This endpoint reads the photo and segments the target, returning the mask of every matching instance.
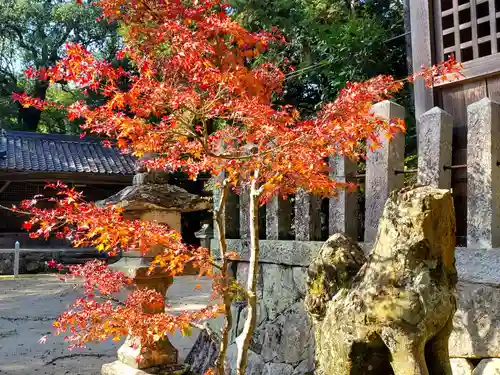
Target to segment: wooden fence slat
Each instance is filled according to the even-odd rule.
[[[470,0],[471,2],[471,27],[472,39],[473,55],[473,59],[477,59],[479,55],[478,48],[477,26],[478,24],[476,6],[476,0]]]
[[[489,0],[489,8],[490,24],[491,46],[491,54],[494,54],[498,52],[496,36],[497,36],[496,23],[496,17],[495,0]]]
[[[414,28],[411,34],[412,54],[413,57],[412,62],[413,72],[419,72],[422,66],[431,66],[433,63],[434,46],[432,17],[432,9],[429,1],[415,0],[410,0],[410,15],[412,28]],[[415,115],[417,118],[430,109],[434,107],[434,93],[432,89],[427,88],[422,80],[417,80],[414,84]]]
[[[448,31],[454,32],[454,29],[447,29],[445,34],[442,25],[442,19],[441,0],[434,0],[434,14],[436,15],[434,18],[434,31],[436,47],[437,62],[441,62],[444,61],[443,44],[443,36],[448,34]]]
[[[455,57],[457,61],[462,61],[461,52],[460,38],[459,17],[459,7],[458,0],[453,0],[453,8],[452,6],[454,27],[455,32],[454,33]]]

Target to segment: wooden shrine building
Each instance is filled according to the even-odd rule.
[[[99,139],[88,137],[81,139],[77,136],[0,130],[0,204],[9,207],[42,192],[47,181],[60,181],[76,187],[84,192],[86,199],[93,201],[104,199],[116,193],[131,183],[135,172],[135,159],[129,155],[123,155],[116,149],[104,147]],[[55,247],[64,245],[59,241],[29,240],[26,232],[20,228],[25,218],[1,208],[0,213],[0,248],[12,248],[15,242],[20,241],[22,247]]]
[[[415,97],[415,112],[417,119],[424,113],[437,105],[453,116],[453,166],[464,166],[467,162],[467,106],[488,96],[492,101],[500,102],[500,0],[410,0],[411,31],[413,70],[418,71],[422,65],[428,66],[446,60],[452,53],[463,65],[463,73],[465,77],[459,81],[437,85],[431,89],[425,87],[422,81],[417,82],[414,89]],[[465,168],[452,169],[452,186],[455,202],[457,218],[457,234],[459,238],[466,235],[467,196],[467,172]]]

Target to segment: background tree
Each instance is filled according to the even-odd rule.
[[[252,31],[277,27],[286,35],[287,45],[274,45],[267,54],[278,60],[288,59],[295,68],[295,73],[288,76],[283,96],[283,100],[307,112],[315,111],[317,105],[334,99],[340,89],[349,81],[362,81],[379,74],[388,74],[403,78],[408,74],[405,61],[404,38],[392,38],[404,34],[403,13],[402,3],[397,0],[371,0],[359,2],[320,0],[230,0],[234,17]]]
[[[107,57],[114,56],[119,46],[119,40],[115,24],[96,20],[101,14],[100,9],[89,5],[92,1],[85,1],[83,6],[71,0],[3,0],[0,9],[0,123],[6,128],[36,131],[42,122],[42,130],[57,132],[71,132],[71,124],[67,121],[58,122],[62,119],[60,112],[53,111],[44,115],[37,108],[24,108],[10,99],[12,92],[25,92],[42,99],[60,97],[77,94],[75,87],[65,87],[64,82],[57,87],[50,88],[45,79],[37,77],[25,77],[22,71],[28,68],[34,68],[42,72],[54,64],[60,59],[66,43],[71,42],[80,43],[95,52]]]
[[[403,2],[399,0],[368,0],[362,1],[322,0],[228,0],[232,7],[232,15],[242,24],[254,31],[278,27],[286,35],[287,41],[286,45],[274,44],[264,57],[278,61],[287,61],[295,67],[295,72],[287,77],[284,90],[280,100],[284,103],[295,105],[303,116],[313,115],[319,106],[334,99],[341,88],[349,81],[362,81],[379,74],[388,74],[400,78],[409,75],[406,49]],[[393,99],[408,109],[406,138],[408,158],[408,165],[414,164],[416,151],[416,132],[411,91],[406,86]]]
[[[209,306],[201,312],[175,317],[167,313],[145,316],[138,307],[145,303],[157,303],[160,297],[153,291],[137,291],[124,302],[115,304],[108,297],[130,281],[96,263],[72,269],[74,274],[86,277],[86,299],[79,299],[70,311],[63,314],[56,323],[59,333],[71,328],[70,342],[77,346],[89,341],[115,337],[130,331],[148,343],[153,343],[174,329],[181,328],[198,319],[213,317],[219,310],[225,313],[226,323],[223,329],[217,373],[224,374],[224,360],[231,320],[231,304],[236,293],[248,301],[248,314],[242,334],[238,338],[237,375],[244,375],[250,341],[256,322],[257,306],[256,285],[259,256],[259,232],[258,207],[277,195],[286,197],[301,189],[316,195],[333,196],[337,189],[348,186],[329,178],[328,156],[336,155],[357,158],[364,156],[366,141],[373,148],[378,147],[380,133],[389,137],[405,128],[402,119],[381,120],[370,113],[371,105],[401,90],[404,81],[381,75],[361,83],[348,83],[334,101],[322,105],[313,117],[302,118],[295,107],[274,102],[282,95],[287,75],[276,65],[260,57],[272,43],[282,40],[279,33],[251,32],[229,18],[230,8],[220,0],[162,2],[154,0],[99,0],[98,4],[111,22],[120,22],[124,27],[125,48],[117,53],[117,59],[127,58],[133,69],[127,69],[96,56],[79,44],[68,45],[65,57],[43,73],[51,83],[71,82],[86,95],[98,92],[107,99],[98,105],[79,101],[67,106],[23,94],[14,96],[24,107],[67,109],[70,119],[82,119],[82,129],[108,137],[122,150],[138,156],[150,153],[158,156],[145,162],[145,166],[153,170],[182,171],[195,180],[202,171],[219,178],[216,218],[221,264],[214,262],[207,249],[193,249],[183,245],[179,234],[159,224],[124,220],[119,209],[113,206],[101,207],[83,201],[82,194],[60,185],[52,185],[59,198],[46,198],[54,203],[54,208],[36,208],[40,197],[24,202],[21,209],[33,216],[24,224],[33,237],[47,236],[51,233],[74,240],[75,246],[94,246],[105,251],[138,249],[146,253],[153,245],[163,245],[165,251],[154,258],[152,267],[158,266],[171,275],[180,274],[187,262],[194,261],[202,271],[211,274],[212,266],[220,270],[214,277],[214,292],[221,302],[220,309]],[[228,273],[227,263],[234,255],[227,250],[224,228],[225,199],[230,188],[236,191],[247,190],[250,194],[250,262],[247,286],[237,285]],[[429,83],[442,74],[454,73],[456,66],[451,61],[419,72]],[[96,295],[108,300],[103,303],[95,302]]]

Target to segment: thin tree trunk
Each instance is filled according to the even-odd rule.
[[[228,260],[225,256],[227,252],[227,247],[225,231],[225,208],[229,187],[225,180],[222,184],[221,195],[219,199],[218,206],[214,214],[218,234],[220,257],[221,255],[222,263],[221,270],[223,286],[223,302],[225,310],[225,322],[223,326],[218,358],[216,364],[217,375],[225,375],[225,359],[227,350],[229,343],[229,333],[233,323],[231,309],[232,299],[229,287],[230,287],[228,271]]]
[[[248,314],[241,334],[236,341],[238,347],[237,360],[237,375],[245,375],[247,363],[249,347],[253,333],[256,327],[257,317],[257,298],[256,291],[257,287],[258,265],[260,253],[259,236],[259,201],[258,170],[254,173],[254,178],[251,184],[250,191],[250,203],[249,207],[250,215],[250,259],[247,286]]]

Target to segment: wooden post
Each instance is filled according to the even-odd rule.
[[[419,72],[422,66],[431,66],[433,62],[433,50],[434,42],[432,30],[432,26],[431,2],[427,0],[410,0],[411,37],[412,47],[412,54],[413,72]],[[421,79],[417,79],[414,85],[415,115],[418,118],[427,111],[434,107],[434,96],[433,89],[425,87],[425,82]],[[419,130],[417,125],[417,136]]]

